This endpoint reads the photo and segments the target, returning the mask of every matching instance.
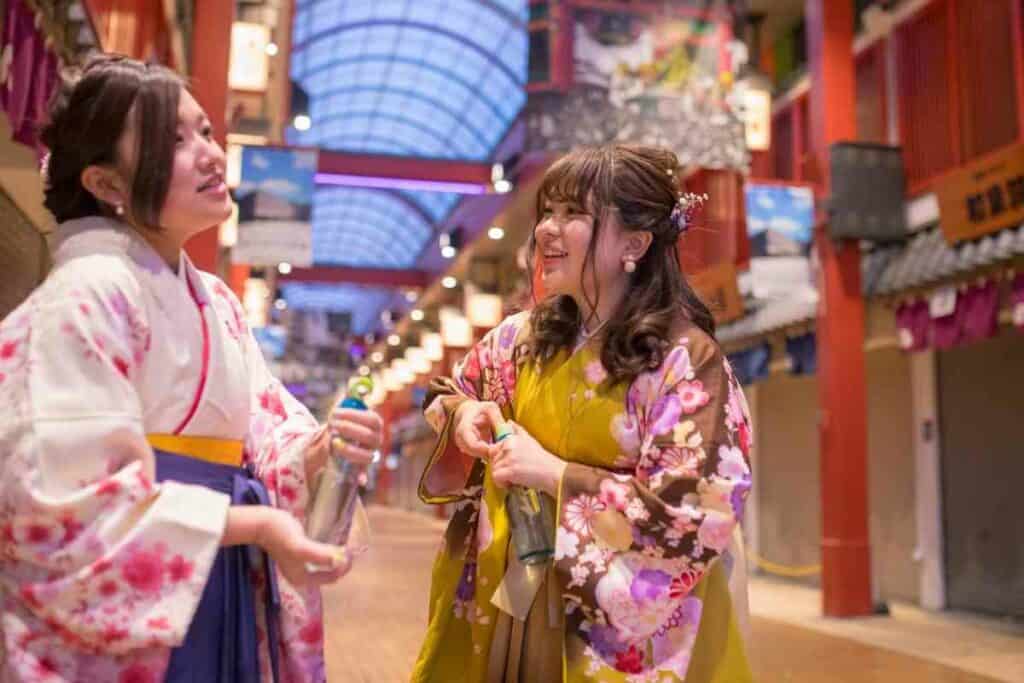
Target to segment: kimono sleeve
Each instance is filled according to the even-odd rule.
[[[0,576],[4,590],[21,606],[78,650],[118,654],[149,646],[177,646],[183,641],[224,533],[229,497],[202,487],[170,482],[156,484],[154,454],[146,441],[135,383],[151,340],[134,278],[115,269],[101,277],[62,277],[60,273],[0,327],[0,347],[7,360],[0,384],[0,403],[6,416],[0,425]]]
[[[450,378],[438,378],[433,381],[424,403],[426,420],[439,435],[439,440],[422,476],[419,487],[419,495],[426,503],[443,503],[465,498],[464,489],[474,463],[456,447],[450,436],[453,415],[460,404],[466,400],[491,401],[497,404],[506,418],[510,417],[515,390],[519,357],[517,341],[521,339],[529,314],[524,312],[507,318],[483,337],[455,367]]]
[[[326,444],[327,433],[306,407],[292,395],[270,371],[252,332],[246,323],[241,304],[219,279],[212,288],[215,295],[221,297],[230,308],[242,347],[249,376],[250,398],[250,419],[245,451],[258,476],[267,488],[274,506],[286,510],[305,524],[311,493],[306,471],[306,454],[311,448]]]
[[[561,484],[555,563],[570,597],[587,617],[614,627],[614,640],[627,645],[641,642],[662,627],[729,544],[752,480],[749,466],[750,424],[743,396],[723,355],[712,341],[702,336],[683,340],[670,352],[660,370],[640,376],[629,389],[625,412],[614,419],[611,429],[626,461],[636,463],[631,472],[622,474],[579,464],[568,464]]]

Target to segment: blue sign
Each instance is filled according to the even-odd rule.
[[[315,175],[318,157],[316,151],[297,149],[262,147],[244,147],[242,153],[240,183],[235,193],[238,206],[238,240],[233,251],[233,261],[255,265],[274,266],[283,262],[298,266],[309,266],[312,262],[311,218]]]

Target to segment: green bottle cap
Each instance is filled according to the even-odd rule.
[[[495,441],[498,442],[514,434],[513,429],[506,423],[502,423],[495,428]]]
[[[374,387],[371,377],[360,376],[351,379],[348,386],[348,396],[360,399],[364,399],[372,392]]]

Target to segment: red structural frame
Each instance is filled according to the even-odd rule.
[[[817,326],[820,405],[820,422],[822,602],[825,615],[845,617],[872,614],[871,568],[868,517],[866,380],[863,344],[864,334],[864,301],[861,293],[859,244],[855,241],[834,242],[822,223],[814,233],[820,259],[820,300]],[[811,156],[822,183],[822,197],[827,196],[829,145],[839,141],[852,139],[856,136],[855,75],[853,52],[853,3],[830,0],[806,0],[806,22],[811,79],[809,117]]]

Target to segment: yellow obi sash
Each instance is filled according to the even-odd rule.
[[[243,453],[244,445],[242,441],[209,437],[166,434],[148,434],[146,438],[150,445],[155,449],[216,464],[240,467],[243,462]]]

